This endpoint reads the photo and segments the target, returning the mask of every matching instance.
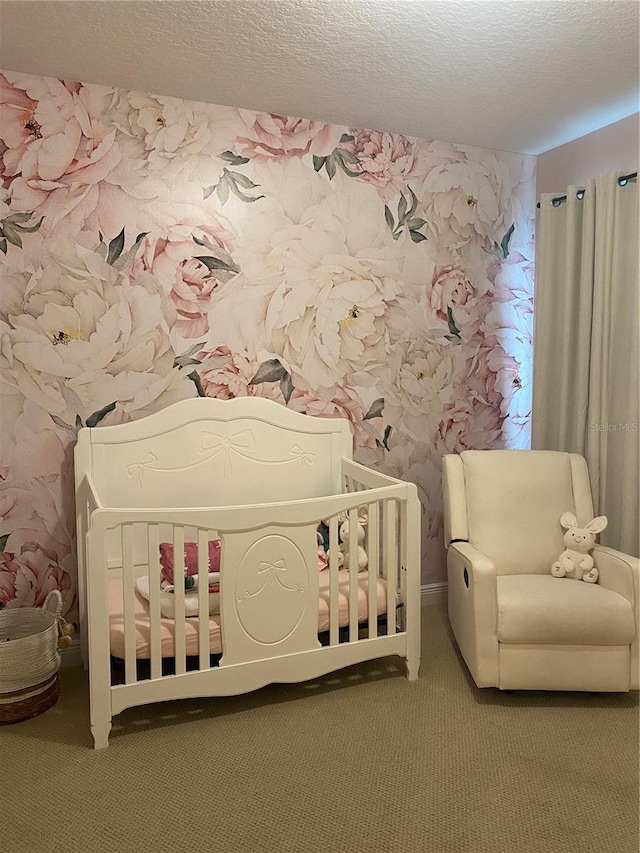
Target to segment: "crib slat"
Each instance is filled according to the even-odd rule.
[[[131,684],[136,682],[135,618],[133,539],[133,524],[124,524],[121,528],[123,576],[123,598],[125,665],[125,684]]]
[[[161,656],[160,623],[161,616],[160,607],[160,593],[161,571],[159,556],[159,525],[150,523],[147,530],[148,550],[149,607],[150,631],[150,645],[151,679],[159,679],[162,673]]]
[[[186,670],[185,616],[184,582],[185,566],[184,541],[184,527],[174,524],[173,529],[174,561],[174,591],[175,607],[174,630],[175,674],[184,674]]]
[[[377,638],[377,582],[379,566],[379,503],[368,505],[367,543],[368,565],[368,638]]]
[[[199,603],[198,632],[199,664],[199,670],[209,669],[209,613],[208,572],[209,568],[208,557],[208,542],[212,531],[198,530],[198,599]]]
[[[397,535],[396,512],[397,504],[395,500],[386,500],[383,505],[384,525],[385,560],[387,587],[387,634],[395,634],[395,617],[397,574]]]
[[[358,515],[357,510],[352,509],[348,511],[349,533],[349,642],[355,642],[358,638],[358,555],[357,549]]]
[[[408,536],[408,525],[407,508],[405,504],[401,504],[399,508],[400,512],[400,589],[401,601],[404,605],[401,609],[400,622],[403,631],[407,630],[406,618],[407,612],[407,603],[408,599],[407,594]]]
[[[339,632],[338,573],[338,521],[336,516],[332,516],[329,521],[329,561],[330,583],[329,606],[330,628],[330,646],[338,645],[339,639]]]

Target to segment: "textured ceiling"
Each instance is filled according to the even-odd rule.
[[[163,0],[149,3],[136,0],[76,0],[72,2],[22,0],[0,3],[0,68],[126,88],[190,99],[505,150],[536,154],[639,111],[639,0],[208,0]]]

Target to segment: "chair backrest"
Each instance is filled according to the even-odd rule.
[[[551,451],[513,450],[482,451],[465,451],[458,455],[448,455],[443,458],[443,482],[446,547],[454,540],[467,541],[492,559],[499,574],[532,573],[548,573],[553,562],[564,548],[560,516],[567,511],[574,512],[580,524],[587,524],[594,515],[587,467],[584,458],[576,454]]]

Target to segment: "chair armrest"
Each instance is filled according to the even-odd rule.
[[[471,575],[475,577],[477,583],[483,584],[491,584],[494,592],[496,591],[496,579],[497,575],[495,565],[490,558],[474,546],[465,541],[451,542],[448,550],[449,554],[456,555],[455,560],[459,559],[463,561],[470,571]]]
[[[474,601],[474,609],[485,624],[490,619],[497,633],[497,574],[495,565],[491,559],[468,542],[453,542],[448,549],[448,556],[449,566],[454,569],[459,566],[462,581]]]
[[[632,603],[637,612],[639,604],[638,600],[640,592],[640,560],[634,557],[608,547],[600,545],[595,545],[593,552],[594,563],[599,573],[598,583],[604,587],[620,594]]]
[[[636,636],[631,644],[630,685],[631,691],[640,689],[640,559],[601,545],[596,545],[593,550],[593,558],[599,573],[598,583],[602,586],[615,591],[622,595],[630,601],[634,610],[634,616],[636,627]]]
[[[497,571],[491,559],[467,542],[454,542],[449,546],[447,555],[448,573],[448,603],[449,619],[460,650],[478,686],[499,686],[498,642]]]

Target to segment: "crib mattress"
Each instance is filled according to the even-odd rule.
[[[111,655],[120,658],[125,658],[123,602],[121,578],[117,577],[108,581],[108,597]],[[149,604],[136,590],[135,595],[135,631],[136,657],[140,659],[151,658]],[[330,572],[319,572],[318,633],[329,631],[329,618]],[[339,626],[349,625],[349,571],[338,571]],[[175,628],[174,619],[160,617],[161,657],[173,657],[175,653],[174,638]],[[186,655],[198,655],[199,617],[185,618]],[[368,572],[358,573],[358,622],[364,622],[368,616]],[[220,618],[217,614],[209,616],[209,649],[211,654],[222,653]],[[386,581],[378,577],[377,586],[377,617],[386,612]]]

